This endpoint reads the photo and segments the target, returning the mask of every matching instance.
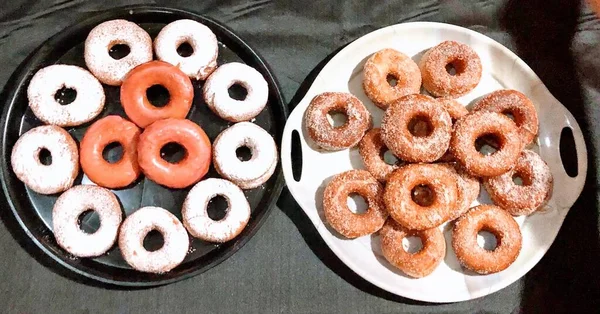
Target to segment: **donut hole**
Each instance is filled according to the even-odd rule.
[[[230,97],[231,98],[235,100],[241,101],[245,100],[248,94],[248,92],[246,88],[242,85],[238,83],[233,83],[228,89],[228,93]]]
[[[411,197],[413,201],[420,206],[425,207],[429,207],[434,203],[435,199],[435,195],[432,188],[425,184],[421,184],[414,187],[411,191]]]
[[[187,150],[183,146],[178,143],[174,142],[169,142],[163,146],[160,150],[160,154],[161,158],[170,163],[176,164],[182,160],[187,156]]]
[[[498,240],[496,236],[492,233],[486,230],[480,230],[477,235],[477,242],[480,247],[488,251],[494,251],[498,245]]]
[[[215,221],[219,221],[223,219],[226,215],[229,207],[229,204],[226,198],[221,195],[217,195],[210,199],[207,206],[207,213],[210,219]]]
[[[63,86],[63,87],[56,91],[54,95],[54,99],[61,105],[67,105],[75,101],[75,100],[77,96],[77,92],[75,89],[66,87]]]
[[[248,161],[252,158],[252,152],[250,148],[246,146],[241,146],[236,149],[236,155],[239,160],[243,162]]]
[[[408,236],[402,239],[402,247],[407,253],[411,254],[415,254],[419,252],[423,249],[423,245],[422,240],[420,237],[416,236]]]
[[[164,238],[161,232],[158,231],[153,229],[145,235],[143,242],[143,245],[144,249],[150,252],[156,251],[162,248],[164,244]]]
[[[512,177],[512,180],[515,185],[520,186],[526,186],[531,185],[530,179],[529,176],[528,176],[523,173],[519,172],[515,172]]]
[[[398,86],[397,85],[399,80],[398,77],[392,74],[388,74],[386,77],[386,80],[388,84],[392,87]]]
[[[498,135],[490,133],[484,134],[478,137],[475,142],[475,146],[477,151],[481,154],[485,156],[491,155],[497,152],[501,147],[501,141]]]
[[[409,131],[413,136],[420,137],[426,137],[430,135],[433,131],[433,127],[429,118],[423,115],[417,115],[409,121],[408,127]]]
[[[466,63],[463,60],[457,59],[446,64],[445,69],[447,73],[451,76],[454,76],[459,75],[464,72],[466,67]]]
[[[151,104],[156,107],[164,107],[169,103],[170,99],[170,94],[168,90],[163,86],[158,84],[150,87],[146,90],[146,97]]]
[[[52,164],[52,157],[51,153],[48,149],[44,148],[41,148],[38,154],[38,159],[41,164],[47,166]]]
[[[396,165],[400,163],[400,160],[389,150],[385,148],[380,152],[381,159],[387,164],[390,165]]]
[[[356,193],[352,193],[348,195],[347,200],[347,205],[349,209],[352,213],[359,214],[364,214],[367,212],[368,208],[368,204],[367,202],[360,194]]]
[[[119,60],[127,56],[130,52],[130,48],[128,45],[124,44],[116,44],[112,46],[111,46],[109,50],[109,54],[113,59],[118,60]]]
[[[107,145],[103,148],[102,155],[104,159],[105,160],[110,163],[115,163],[122,159],[123,155],[123,146],[118,142],[112,142]]]
[[[93,209],[88,209],[80,214],[77,219],[77,223],[79,227],[84,233],[91,234],[95,233],[100,227],[100,218],[96,211],[92,210]]]
[[[179,55],[180,56],[185,58],[191,56],[194,52],[194,50],[192,46],[187,42],[183,42],[178,46],[176,50]]]
[[[332,127],[337,128],[344,126],[347,122],[347,116],[345,112],[343,111],[339,111],[335,110],[327,113],[327,119],[329,123]]]
[[[506,110],[502,112],[502,114],[514,121],[516,121],[515,118],[515,116],[511,110]]]

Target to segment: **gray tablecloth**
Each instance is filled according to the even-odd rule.
[[[242,313],[378,313],[389,312],[422,313],[597,312],[600,302],[598,199],[596,184],[596,159],[599,137],[597,100],[600,92],[600,23],[585,5],[570,0],[484,1],[360,1],[296,1],[292,0],[272,1],[173,1],[155,1],[154,3],[196,11],[225,23],[260,52],[272,67],[287,101],[298,102],[302,93],[302,84],[313,70],[323,65],[323,61],[338,48],[371,31],[396,23],[412,21],[440,21],[467,27],[492,37],[517,53],[535,70],[555,96],[573,112],[584,129],[591,161],[585,191],[569,214],[553,246],[537,266],[522,279],[495,294],[468,302],[438,305],[421,303],[395,296],[373,286],[356,275],[339,261],[319,237],[288,192],[284,190],[278,205],[253,239],[236,254],[215,268],[197,277],[170,285],[146,290],[113,290],[73,281],[65,277],[64,271],[43,258],[34,259],[27,252],[36,250],[5,214],[0,229],[0,308],[7,313],[95,313],[100,312],[133,313]],[[52,1],[14,0],[0,3],[0,87],[4,86],[12,72],[30,52],[47,38],[95,11],[118,5],[140,3],[136,1],[94,1],[72,0]]]

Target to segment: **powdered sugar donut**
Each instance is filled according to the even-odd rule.
[[[250,206],[242,190],[237,186],[229,181],[215,178],[209,178],[198,183],[191,189],[184,202],[182,210],[183,224],[191,235],[206,241],[222,243],[231,240],[241,233],[249,221],[251,211]],[[210,218],[207,211],[209,201],[217,195],[224,197],[227,200],[228,206],[225,217],[220,220],[216,221]]]
[[[112,247],[116,240],[118,231],[122,218],[122,212],[118,201],[115,195],[107,189],[98,186],[90,185],[79,185],[71,188],[64,193],[59,197],[54,205],[52,213],[53,230],[57,243],[63,248],[73,255],[80,257],[90,257],[102,255]],[[100,227],[94,233],[89,234],[81,230],[78,220],[80,215],[88,210],[92,210],[96,212],[100,219]]]
[[[271,135],[263,129],[253,123],[247,122],[241,122],[232,126],[220,133],[213,143],[213,162],[217,171],[222,177],[231,181],[243,189],[251,189],[259,186],[268,180],[274,172],[278,158],[276,145]],[[250,149],[252,156],[249,161],[241,161],[236,154],[236,150],[244,145]]]
[[[155,51],[158,59],[172,64],[176,66],[183,72],[191,78],[202,80],[206,79],[217,67],[218,45],[217,39],[214,33],[206,26],[198,22],[187,19],[175,21],[165,26],[159,33],[154,42]],[[181,56],[177,51],[178,47],[185,43],[189,44],[193,49],[193,53],[186,57]]]
[[[101,23],[93,28],[88,35],[85,42],[84,58],[87,68],[104,84],[116,86],[120,85],[128,72],[135,67],[152,60],[153,56],[152,49],[152,41],[148,33],[136,24],[122,19],[117,19]],[[117,45],[128,45],[130,52],[126,56],[120,59],[115,59],[109,55],[110,49]]]
[[[186,255],[189,247],[189,240],[188,235],[184,227],[178,219],[173,214],[162,208],[158,207],[148,206],[139,209],[135,212],[127,217],[121,226],[119,236],[119,247],[125,260],[130,266],[139,271],[154,273],[163,273],[169,271],[174,268],[182,262]],[[159,249],[154,251],[149,251],[144,248],[143,243],[145,237],[151,230],[156,230],[162,234],[164,242],[163,246]]]
[[[99,81],[90,73],[81,67],[69,65],[55,64],[44,68],[38,71],[31,80],[27,90],[29,105],[35,116],[42,121],[48,124],[52,124],[64,127],[75,126],[88,122],[95,118],[104,108],[105,100],[105,96],[103,88]],[[77,94],[75,100],[69,104],[63,105],[58,102],[55,97],[56,93],[63,88],[75,90]]]
[[[34,128],[23,134],[17,141],[12,149],[11,160],[12,168],[17,178],[34,191],[41,194],[52,194],[64,191],[71,187],[79,171],[78,154],[77,144],[65,130],[57,126],[49,125]],[[42,164],[40,158],[40,154],[44,149],[48,151],[52,157],[51,164],[47,165]]]
[[[258,115],[265,107],[268,99],[269,93],[268,85],[262,74],[253,68],[245,64],[236,62],[232,62],[221,66],[210,75],[205,84],[203,89],[204,95],[204,100],[212,111],[223,119],[233,122],[247,121]],[[234,99],[229,96],[228,89],[235,84],[239,84],[246,89],[247,94],[244,100],[238,100]]]

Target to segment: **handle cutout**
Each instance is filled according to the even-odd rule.
[[[561,132],[560,139],[559,147],[561,160],[565,171],[567,175],[573,178],[578,176],[578,161],[575,141],[571,127],[564,127]]]
[[[301,179],[303,161],[302,158],[302,151],[299,132],[297,130],[293,130],[291,136],[292,136],[291,141],[291,152],[292,172],[294,180],[298,183]]]

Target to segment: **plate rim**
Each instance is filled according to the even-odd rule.
[[[17,221],[20,228],[42,253],[50,257],[56,264],[78,276],[113,286],[128,287],[151,287],[169,284],[196,276],[218,265],[230,257],[250,241],[268,218],[276,204],[285,184],[280,157],[274,175],[276,176],[272,191],[267,197],[267,206],[255,217],[256,222],[244,237],[209,263],[199,266],[193,270],[175,277],[163,279],[144,281],[124,281],[96,275],[69,264],[33,235],[18,212],[12,199],[5,178],[10,171],[10,160],[5,159],[7,150],[6,137],[8,125],[6,119],[12,109],[11,105],[17,97],[16,89],[22,89],[28,80],[28,66],[36,60],[43,60],[47,50],[52,51],[57,44],[65,40],[70,34],[81,30],[83,24],[98,23],[115,18],[115,16],[142,14],[175,14],[184,15],[202,23],[218,28],[227,35],[228,39],[241,46],[248,54],[253,56],[264,70],[267,82],[275,88],[271,92],[275,99],[275,105],[282,114],[275,116],[277,123],[283,125],[275,136],[276,143],[281,143],[282,133],[290,111],[284,100],[279,83],[265,59],[260,53],[240,37],[231,29],[222,23],[216,20],[196,12],[177,8],[157,5],[126,5],[104,10],[86,12],[74,23],[60,30],[45,40],[31,51],[29,55],[20,63],[11,75],[0,93],[0,104],[4,105],[0,118],[2,127],[1,148],[3,152],[1,158],[3,162],[0,168],[0,183],[2,187],[4,202],[10,208],[12,217]],[[36,252],[26,252],[31,255]]]
[[[385,32],[396,33],[398,27],[421,27],[426,28],[449,29],[469,34],[500,50],[520,63],[531,76],[539,81],[547,94],[551,96],[560,106],[561,111],[572,121],[576,124],[576,129],[569,125],[573,131],[575,142],[578,139],[575,130],[581,130],[577,122],[568,109],[553,96],[536,74],[519,56],[506,47],[490,37],[471,29],[448,23],[420,21],[394,24],[374,30],[358,38],[339,51],[336,55],[332,57],[316,76],[311,86],[291,113],[283,133],[281,156],[285,180],[290,192],[299,206],[309,218],[317,230],[320,236],[332,251],[355,273],[376,286],[394,294],[416,300],[437,303],[459,302],[476,299],[496,292],[519,280],[535,266],[547,252],[547,250],[538,258],[528,267],[522,267],[523,271],[516,272],[506,284],[496,286],[481,293],[473,293],[461,298],[438,298],[416,293],[405,290],[401,293],[388,284],[380,281],[376,278],[370,277],[364,267],[360,267],[350,259],[346,258],[346,254],[339,249],[338,245],[332,243],[332,239],[327,234],[331,232],[325,227],[325,222],[321,221],[320,217],[313,217],[312,209],[310,213],[302,206],[305,202],[296,198],[296,189],[301,187],[294,179],[291,167],[292,163],[290,158],[291,146],[291,133],[295,130],[302,136],[301,124],[295,120],[301,121],[309,101],[308,97],[315,94],[313,90],[319,82],[321,74],[332,64],[341,58],[367,37],[376,37],[379,32]],[[588,160],[586,143],[582,142],[582,146],[576,146],[578,159],[583,156],[583,160],[578,160],[578,172],[577,180],[583,182],[578,189],[577,196],[561,217],[561,227],[566,215],[576,200],[580,196],[587,177]],[[301,139],[300,143],[303,151],[309,147]],[[559,227],[551,239],[553,244],[558,233]]]

